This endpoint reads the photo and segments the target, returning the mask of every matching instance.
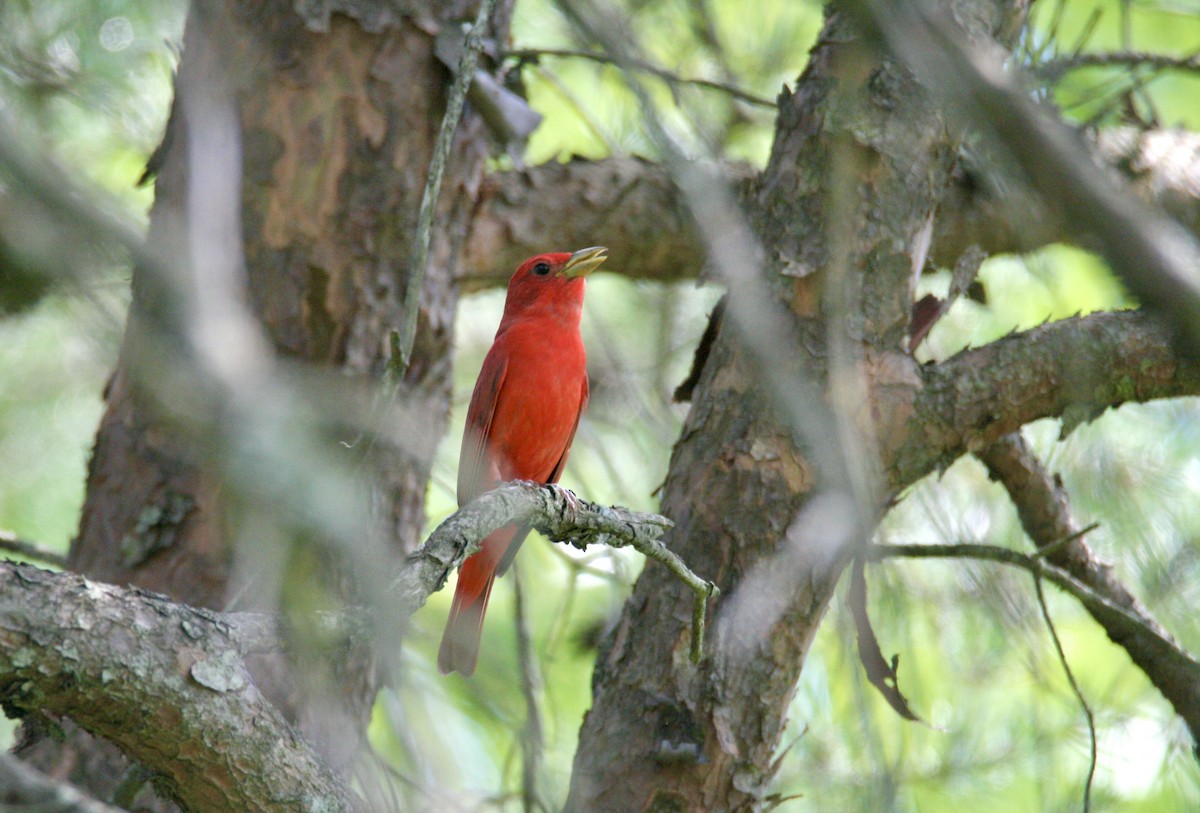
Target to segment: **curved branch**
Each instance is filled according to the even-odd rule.
[[[1111,640],[1123,648],[1186,723],[1195,743],[1200,743],[1200,663],[1184,650],[1113,573],[1112,567],[1099,559],[1087,544],[1069,508],[1064,488],[1043,466],[1017,432],[1002,439],[978,454],[992,478],[1002,483],[1010,495],[1025,531],[1045,559],[1106,599],[1108,603],[1082,601],[1090,614],[1105,630]]]
[[[1044,417],[1063,417],[1065,432],[1123,403],[1200,394],[1200,362],[1178,355],[1168,330],[1141,311],[1123,311],[1070,318],[1016,333],[922,369],[924,384],[915,396],[907,424],[909,430],[891,454],[887,473],[892,488],[903,488],[934,470],[943,469],[966,452],[980,450],[1027,423]]]
[[[349,790],[256,688],[242,664],[230,628],[218,614],[177,604],[157,594],[105,585],[68,573],[52,573],[27,565],[0,562],[0,697],[7,713],[17,715],[38,712],[69,717],[89,732],[112,741],[134,760],[155,771],[158,785],[187,809],[263,811],[355,810]]]
[[[1148,641],[1156,639],[1154,645],[1162,659],[1161,668],[1172,670],[1184,675],[1195,675],[1200,669],[1200,664],[1159,628],[1144,626],[1142,618],[1135,612],[1117,603],[1110,597],[1050,563],[1041,554],[1026,554],[1007,548],[992,545],[968,543],[958,544],[873,544],[866,548],[866,557],[873,561],[895,558],[969,559],[999,563],[1019,567],[1034,575],[1047,580],[1078,600],[1095,617],[1104,615],[1124,625],[1128,631],[1134,631]]]
[[[645,60],[638,60],[622,66],[626,69],[648,74],[664,81],[675,90],[681,87],[693,86],[725,94],[739,101],[759,107],[774,108],[775,104],[773,100],[753,93],[730,83],[717,81],[700,77],[684,77]],[[575,49],[531,48],[521,48],[503,52],[502,57],[515,59],[521,62],[538,62],[544,57],[585,60],[607,65],[615,64],[614,59],[608,53]]]

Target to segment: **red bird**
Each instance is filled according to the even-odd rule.
[[[580,417],[586,408],[589,397],[585,349],[579,332],[586,276],[606,260],[605,247],[591,247],[572,253],[546,253],[526,260],[510,278],[503,316],[474,388],[468,412],[459,463],[457,496],[460,507],[503,481],[520,480],[556,483],[565,465]],[[468,677],[475,671],[485,610],[495,577],[505,572],[530,528],[506,525],[483,540],[481,550],[463,562],[437,661],[442,674],[458,671]]]

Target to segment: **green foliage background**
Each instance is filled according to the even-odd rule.
[[[900,652],[902,686],[930,726],[903,723],[865,685],[847,613],[836,603],[817,640],[793,703],[776,785],[786,810],[1079,810],[1088,760],[1088,732],[1039,612],[1029,576],[993,565],[910,561],[871,567],[872,612],[885,653]],[[184,4],[141,0],[9,0],[0,7],[0,113],[65,165],[118,196],[129,217],[144,218],[151,192],[134,186],[165,119]],[[1059,421],[1043,421],[1026,429],[1029,440],[1065,484],[1080,523],[1101,523],[1088,541],[1191,652],[1200,651],[1200,408],[1191,400],[1121,408],[1061,438]],[[87,455],[101,410],[101,392],[119,346],[128,282],[127,269],[97,267],[85,289],[58,293],[30,312],[0,319],[0,530],[63,551],[77,524]],[[479,673],[471,680],[438,677],[433,657],[449,598],[440,594],[419,616],[404,657],[401,690],[381,695],[371,737],[403,778],[396,786],[415,808],[519,809],[520,744],[528,710],[518,687],[511,577],[496,587]],[[686,407],[669,403],[718,291],[691,285],[651,286],[607,274],[590,283],[585,320],[594,398],[563,482],[592,499],[651,510]],[[1160,696],[1074,602],[1047,590],[1048,604],[1071,666],[1095,715],[1100,748],[1093,809],[1166,812],[1200,810],[1200,775],[1186,731]],[[642,563],[635,554],[604,552],[578,557],[531,538],[518,561],[541,671],[546,757],[539,788],[552,807],[564,798],[580,720],[589,703],[594,640],[615,615]],[[632,0],[626,4],[644,48],[670,72],[731,83],[769,99],[798,76],[821,20],[818,4],[771,0],[748,6],[735,0]],[[1133,304],[1101,262],[1080,250],[1055,245],[1030,257],[994,257],[982,272],[988,304],[961,301],[935,328],[920,354],[933,360],[1047,320]],[[617,154],[654,156],[635,102],[614,68],[573,58],[546,57],[520,69],[532,103],[547,119],[528,144],[527,163]],[[1083,50],[1138,50],[1182,56],[1200,51],[1200,5],[1191,0],[1043,0],[1019,58],[1033,67]],[[971,458],[905,493],[878,533],[881,541],[990,543],[1029,549],[1006,497]],[[1078,122],[1103,126],[1137,120],[1200,129],[1200,79],[1193,73],[1107,67],[1068,71],[1048,93]],[[650,79],[653,94],[668,125],[696,154],[763,163],[770,147],[774,113],[713,90]],[[504,294],[493,290],[466,298],[459,315],[454,424],[438,458],[428,504],[432,522],[452,511],[458,438],[471,386],[499,316]],[[515,48],[583,48],[549,1],[520,0],[514,25]],[[944,271],[922,281],[929,290],[943,291],[950,282]]]

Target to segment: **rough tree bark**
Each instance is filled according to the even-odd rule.
[[[344,373],[348,385],[367,390],[389,363],[388,333],[402,323],[406,276],[419,204],[451,76],[432,51],[437,30],[472,17],[474,2],[410,4],[403,16],[391,3],[304,3],[196,0],[187,26],[171,125],[157,157],[158,184],[147,244],[162,257],[184,252],[177,225],[188,218],[189,191],[203,183],[203,159],[189,153],[189,134],[181,113],[188,103],[187,82],[227,81],[235,94],[241,134],[242,167],[241,216],[248,301],[278,355]],[[106,407],[93,452],[80,530],[70,549],[68,568],[102,581],[145,587],[198,607],[224,608],[245,586],[232,584],[231,505],[216,479],[198,463],[200,457],[140,391],[131,369],[140,335],[131,328],[106,393]],[[397,554],[414,548],[423,522],[423,504],[434,446],[445,428],[450,387],[450,353],[462,244],[489,148],[480,119],[468,111],[459,128],[437,211],[438,222],[421,296],[416,345],[397,398],[420,408],[422,429],[405,433],[404,445],[388,446],[387,435],[373,443],[372,481]],[[347,680],[353,687],[353,711],[360,736],[375,692],[370,653],[359,652]],[[79,766],[72,779],[105,797],[121,772],[77,759],[73,742],[49,759]],[[135,273],[132,321],[154,318],[155,301]],[[303,702],[285,682],[274,693],[291,717],[304,721]],[[512,2],[500,2],[491,35],[506,37]],[[198,54],[214,48],[225,76],[205,75]]]
[[[568,806],[571,811],[750,810],[758,807],[774,773],[774,755],[803,660],[849,554],[848,540],[822,545],[820,523],[835,527],[852,505],[807,502],[820,483],[790,433],[763,403],[732,332],[722,328],[708,357],[663,490],[663,512],[678,523],[668,542],[698,572],[714,580],[722,591],[706,662],[694,667],[687,659],[687,596],[651,569],[644,570],[616,628],[601,648],[594,677],[594,703],[582,729]],[[808,339],[797,348],[814,370],[826,366],[820,339],[836,330],[856,348],[870,394],[861,416],[877,438],[884,463],[902,446],[922,378],[904,347],[912,298],[913,258],[919,236],[952,178],[958,143],[932,102],[898,66],[873,56],[838,12],[831,12],[794,93],[782,96],[773,152],[753,196],[755,227],[771,266],[774,287]],[[967,18],[973,37],[995,37],[1022,5],[984,1],[970,4]],[[820,287],[848,283],[860,292],[840,325],[822,324],[831,313]],[[755,617],[736,611],[738,604],[769,588],[780,601]],[[837,254],[851,280],[830,281],[828,265]],[[791,527],[799,514],[814,527]]]
[[[1070,420],[1085,420],[1109,405],[1200,390],[1200,369],[1171,354],[1170,340],[1138,314],[1100,315],[1050,325],[920,370],[905,352],[915,247],[939,201],[947,211],[933,221],[933,249],[947,261],[968,241],[1005,251],[1058,237],[1060,225],[1044,220],[1039,231],[984,229],[996,212],[956,164],[957,139],[906,72],[871,55],[833,14],[794,95],[784,93],[770,166],[743,182],[779,301],[791,310],[810,368],[827,367],[827,339],[849,343],[869,389],[854,417],[878,445],[882,492],[893,491],[1036,418],[1076,410]],[[569,804],[576,810],[751,810],[763,800],[791,692],[850,549],[816,543],[824,523],[834,527],[853,506],[810,498],[822,482],[789,431],[768,408],[732,332],[720,331],[709,354],[664,492],[664,512],[677,522],[671,546],[725,591],[706,661],[697,668],[688,662],[691,596],[659,568],[648,566],[596,665],[594,706],[584,725]],[[401,19],[387,3],[295,4],[204,0],[237,92],[244,155],[243,230],[251,302],[279,354],[370,379],[388,362],[387,331],[399,323],[412,228],[448,77],[431,52],[438,25],[467,17],[469,2],[435,4]],[[449,169],[422,306],[415,356],[399,397],[428,404],[421,439],[440,436],[447,411],[449,333],[458,279],[468,285],[494,283],[487,257],[505,269],[551,234],[571,244],[607,243],[626,270],[663,280],[694,274],[704,258],[684,226],[687,208],[660,169],[632,160],[548,166],[482,180],[483,139],[479,123],[468,115]],[[193,604],[222,608],[231,592],[227,504],[211,476],[132,386],[128,346],[106,396],[107,408],[91,465],[83,525],[71,551],[71,567],[102,580],[143,585]],[[431,446],[387,450],[377,482],[399,547],[410,547],[419,528]],[[187,211],[187,132],[177,132],[164,151],[151,239],[162,243],[171,217]],[[978,36],[993,36],[1025,3],[971,0],[957,5]],[[782,593],[781,603],[744,628],[733,608],[763,586]],[[830,306],[831,256],[849,273],[861,310]],[[1108,367],[1103,381],[1074,378],[1069,369],[1087,351]],[[106,796],[91,761],[77,761],[75,778]],[[1197,193],[1180,198],[1182,218],[1194,226]],[[69,699],[57,696],[44,709],[69,714]],[[194,70],[191,41],[185,47],[181,76]],[[366,679],[357,687],[361,711],[372,690]],[[1140,191],[1160,198],[1161,186],[1152,178]],[[503,3],[495,34],[505,30],[509,7]],[[1018,364],[1029,374],[1005,377]]]

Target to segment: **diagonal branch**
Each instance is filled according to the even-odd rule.
[[[398,332],[398,364],[402,373],[408,369],[415,340],[419,306],[429,252],[434,214],[441,187],[443,176],[453,143],[453,139],[464,108],[467,94],[474,76],[479,55],[483,46],[485,30],[497,0],[484,0],[479,5],[474,23],[466,39],[454,79],[447,95],[446,108],[436,141],[420,205],[414,241],[416,245],[410,260],[405,292],[403,321]]]
[[[6,751],[0,754],[0,808],[7,810],[42,810],[57,813],[122,813],[122,809],[94,800],[70,784],[50,778]]]
[[[845,6],[868,31],[943,99],[959,120],[974,127],[1011,161],[1019,176],[1062,221],[1065,233],[1099,252],[1136,297],[1165,317],[1187,345],[1200,349],[1200,243],[1182,227],[1153,208],[1144,205],[1091,160],[1079,137],[1045,107],[1038,106],[1005,65],[999,48],[979,48],[968,44],[957,21],[923,4],[902,3],[895,0],[859,0]]]
[[[994,159],[969,153],[962,155],[952,185],[947,190],[936,220],[932,256],[938,264],[948,265],[973,243],[991,254],[1032,251],[1054,242],[1076,243],[1080,242],[1067,226],[1061,212],[1032,201],[1030,195],[1014,195],[1011,180],[996,176]],[[1200,235],[1200,134],[1177,129],[1143,131],[1130,125],[1079,134],[1097,163],[1119,174],[1137,198],[1166,212],[1193,235]]]
[[[933,471],[945,468],[962,454],[984,448],[1031,421],[1046,417],[1063,417],[1065,431],[1123,403],[1199,394],[1200,390],[1200,361],[1179,355],[1166,328],[1142,311],[1121,311],[1065,319],[1007,336],[922,369],[924,385],[915,397],[907,424],[909,432],[892,447],[887,474],[892,488],[902,488]]]
[[[69,717],[92,734],[111,740],[135,761],[155,771],[158,784],[187,809],[260,811],[355,810],[350,791],[257,689],[240,661],[228,626],[219,614],[176,604],[159,595],[92,582],[73,574],[47,572],[28,565],[0,563],[0,695],[8,715],[37,713]]]
[[[992,545],[964,544],[871,544],[865,553],[868,560],[877,561],[894,558],[968,559],[993,562],[1022,568],[1038,579],[1045,579],[1077,599],[1109,631],[1121,636],[1113,640],[1124,645],[1126,639],[1137,638],[1140,657],[1149,656],[1152,671],[1165,679],[1184,706],[1175,705],[1177,712],[1187,721],[1194,737],[1195,730],[1185,711],[1193,716],[1200,705],[1200,664],[1155,623],[1136,608],[1125,607],[1103,592],[1081,581],[1073,575],[1048,562],[1046,557],[1036,554],[1026,554],[1007,548]]]
[[[977,454],[992,478],[1004,485],[1014,504],[1026,533],[1048,561],[1124,611],[1119,613],[1102,604],[1084,604],[1113,641],[1122,647],[1185,721],[1195,742],[1200,743],[1200,664],[1184,650],[1115,576],[1111,566],[1097,558],[1084,539],[1068,505],[1067,496],[1060,482],[1045,469],[1018,433],[1012,433]]]

